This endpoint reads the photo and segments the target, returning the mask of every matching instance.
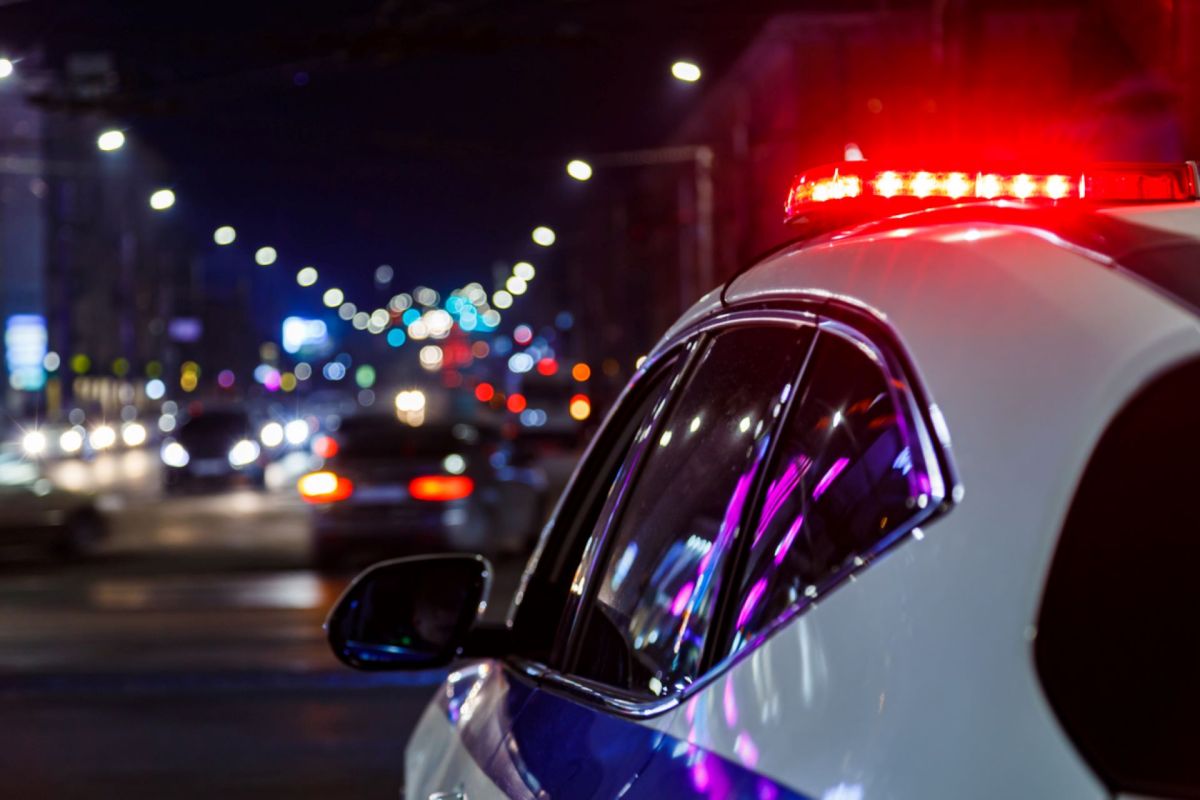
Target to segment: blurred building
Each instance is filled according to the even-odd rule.
[[[782,206],[792,176],[804,167],[842,160],[856,150],[869,159],[939,157],[995,158],[1173,160],[1200,156],[1200,0],[1129,4],[1119,2],[991,3],[948,0],[906,10],[848,14],[798,13],[773,18],[723,74],[704,77],[690,114],[659,152],[701,147],[712,153],[711,174],[705,175],[698,159],[648,165],[622,182],[608,181],[581,222],[580,243],[567,257],[585,330],[596,332],[587,344],[592,363],[610,362],[622,376],[688,304],[764,251],[794,235],[782,224]]]
[[[4,339],[4,346],[0,348],[0,373],[4,379],[4,411],[13,416],[22,416],[36,409],[44,382],[41,360],[46,346],[44,276],[45,198],[47,191],[40,157],[45,120],[41,112],[27,104],[21,86],[10,78],[0,82],[0,334]]]

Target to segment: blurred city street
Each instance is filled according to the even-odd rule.
[[[350,671],[336,662],[325,642],[320,623],[350,575],[325,576],[309,569],[308,512],[291,487],[162,497],[159,460],[141,450],[102,456],[91,463],[70,459],[49,468],[55,479],[80,490],[95,490],[112,534],[89,555],[63,565],[34,554],[14,554],[0,566],[0,693],[3,697],[6,747],[0,749],[0,765],[11,797],[109,796],[196,796],[394,797],[402,779],[401,747],[440,675],[374,675]],[[515,561],[500,566],[499,593],[511,593],[521,566]]]

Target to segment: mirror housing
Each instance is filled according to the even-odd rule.
[[[338,659],[355,669],[416,671],[442,667],[467,650],[475,622],[485,608],[491,583],[492,565],[479,555],[449,554],[408,557],[381,562],[366,569],[350,583],[329,613],[325,626],[330,646]]]

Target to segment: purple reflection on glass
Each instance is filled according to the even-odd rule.
[[[758,800],[777,800],[779,793],[778,787],[773,783],[766,779],[760,779],[757,788],[757,794]]]
[[[680,588],[672,602],[670,610],[672,615],[677,617],[681,615],[692,595],[694,591],[695,583],[689,581]]]
[[[731,727],[736,727],[738,720],[738,710],[732,681],[727,679],[723,693],[723,707],[726,723]]]
[[[811,465],[811,461],[801,454],[795,461],[790,462],[784,473],[771,483],[767,488],[762,517],[755,534],[753,545],[757,545],[759,540],[779,510],[798,485],[801,479]]]
[[[752,615],[755,608],[762,598],[767,586],[767,579],[764,577],[758,580],[750,589],[744,601],[736,622],[736,628],[740,629],[743,628]]]
[[[834,463],[813,489],[812,496],[814,500],[819,499],[850,462],[848,457],[842,457],[837,459]]]
[[[785,559],[788,552],[803,525],[804,518],[803,514],[797,516],[789,528],[783,539],[781,540],[774,553],[774,564],[777,566],[781,565]]]

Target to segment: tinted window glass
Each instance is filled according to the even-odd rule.
[[[606,561],[590,580],[595,594],[581,631],[576,674],[644,696],[659,696],[677,692],[696,676],[713,612],[723,566],[737,532],[743,508],[776,418],[808,351],[809,332],[783,327],[733,330],[716,336],[701,357],[674,408],[646,442],[644,462],[607,538]]]
[[[461,424],[453,426],[429,426],[413,427],[402,423],[393,415],[346,419],[335,435],[339,445],[339,455],[343,458],[393,458],[438,457],[470,447],[472,442],[479,439],[478,433],[473,427]]]
[[[673,356],[663,359],[625,400],[610,424],[606,425],[586,462],[580,466],[576,480],[558,513],[559,523],[543,543],[544,549],[537,554],[535,568],[524,577],[513,623],[514,639],[518,653],[535,660],[549,662],[557,638],[563,644],[575,609],[569,602],[571,586],[582,581],[582,564],[591,562],[598,540],[591,536],[596,519],[607,519],[620,493],[613,489],[629,484],[624,477],[637,462],[635,451],[640,453],[657,417],[665,407],[669,391],[677,382],[684,357]]]
[[[233,413],[214,412],[194,417],[188,420],[181,428],[178,435],[183,440],[198,440],[210,437],[235,437],[244,435],[249,426],[248,420],[245,415]]]
[[[908,527],[928,502],[929,484],[919,447],[909,441],[905,421],[898,419],[893,390],[874,351],[825,331],[819,338],[800,396],[783,431],[764,494],[741,584],[735,627],[734,649],[740,648],[757,633],[830,586]]]

